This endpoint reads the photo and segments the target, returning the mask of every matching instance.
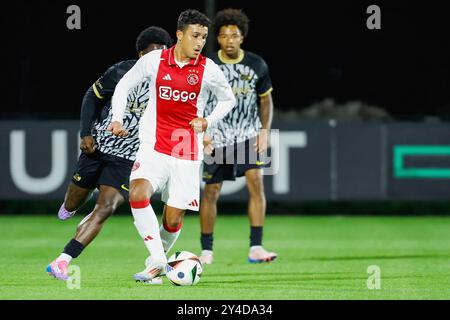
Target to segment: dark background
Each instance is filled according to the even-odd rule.
[[[251,19],[250,32],[242,48],[260,54],[269,65],[274,86],[273,96],[277,110],[300,110],[326,98],[334,98],[339,104],[356,99],[385,109],[398,120],[421,120],[426,116],[438,116],[445,120],[450,111],[449,87],[450,83],[448,10],[444,2],[378,1],[271,1],[226,1],[216,0],[217,10],[229,7],[242,8]],[[1,49],[2,71],[1,78],[2,98],[0,112],[1,118],[78,118],[80,105],[84,92],[109,66],[119,61],[135,57],[134,43],[138,32],[150,25],[158,25],[167,29],[175,39],[177,15],[184,9],[195,8],[204,11],[205,1],[140,1],[130,0],[125,2],[97,1],[29,1],[17,0],[7,4],[1,3]],[[367,7],[374,3],[381,7],[382,30],[366,29]],[[67,6],[75,4],[81,7],[81,30],[67,30]],[[215,42],[215,36],[211,33],[209,40]]]

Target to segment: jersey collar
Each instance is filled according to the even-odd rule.
[[[168,64],[172,66],[177,65],[174,56],[174,52],[175,46],[174,46],[169,49],[169,53]],[[186,65],[197,66],[202,56],[203,55],[199,54],[196,59],[190,59],[189,63]]]
[[[225,57],[222,50],[219,50],[218,52],[218,56],[221,62],[225,64],[236,64],[242,61],[244,58],[245,53],[244,50],[240,49],[238,56],[236,59],[229,59]]]

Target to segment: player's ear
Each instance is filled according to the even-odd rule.
[[[182,40],[184,33],[183,35],[183,31],[179,30],[177,30],[176,33],[177,40],[180,41]]]

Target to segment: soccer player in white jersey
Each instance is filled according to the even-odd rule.
[[[141,120],[139,132],[140,145],[130,178],[130,203],[136,227],[150,254],[143,271],[134,275],[135,280],[150,281],[164,273],[167,262],[166,252],[170,250],[180,233],[186,209],[199,211],[200,170],[203,157],[203,133],[209,125],[213,125],[225,116],[235,105],[235,98],[228,82],[220,68],[211,60],[200,55],[207,38],[210,20],[197,10],[189,9],[179,15],[176,35],[177,39],[176,45],[166,50],[157,50],[141,58],[135,65],[120,81],[116,87],[112,102],[113,116],[110,128],[114,135],[125,138],[128,133],[122,122],[128,90],[147,77],[150,83],[150,97],[149,104]],[[150,203],[151,196],[158,191],[162,191],[162,199],[167,205],[162,225],[165,231],[160,233],[158,221]],[[218,100],[216,107],[208,117],[202,118],[206,101],[212,92]]]

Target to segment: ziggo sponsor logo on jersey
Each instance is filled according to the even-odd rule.
[[[195,100],[197,96],[198,95],[194,92],[190,92],[184,91],[174,90],[170,87],[164,86],[160,86],[159,89],[159,96],[161,99],[168,100],[187,102],[189,100]]]

